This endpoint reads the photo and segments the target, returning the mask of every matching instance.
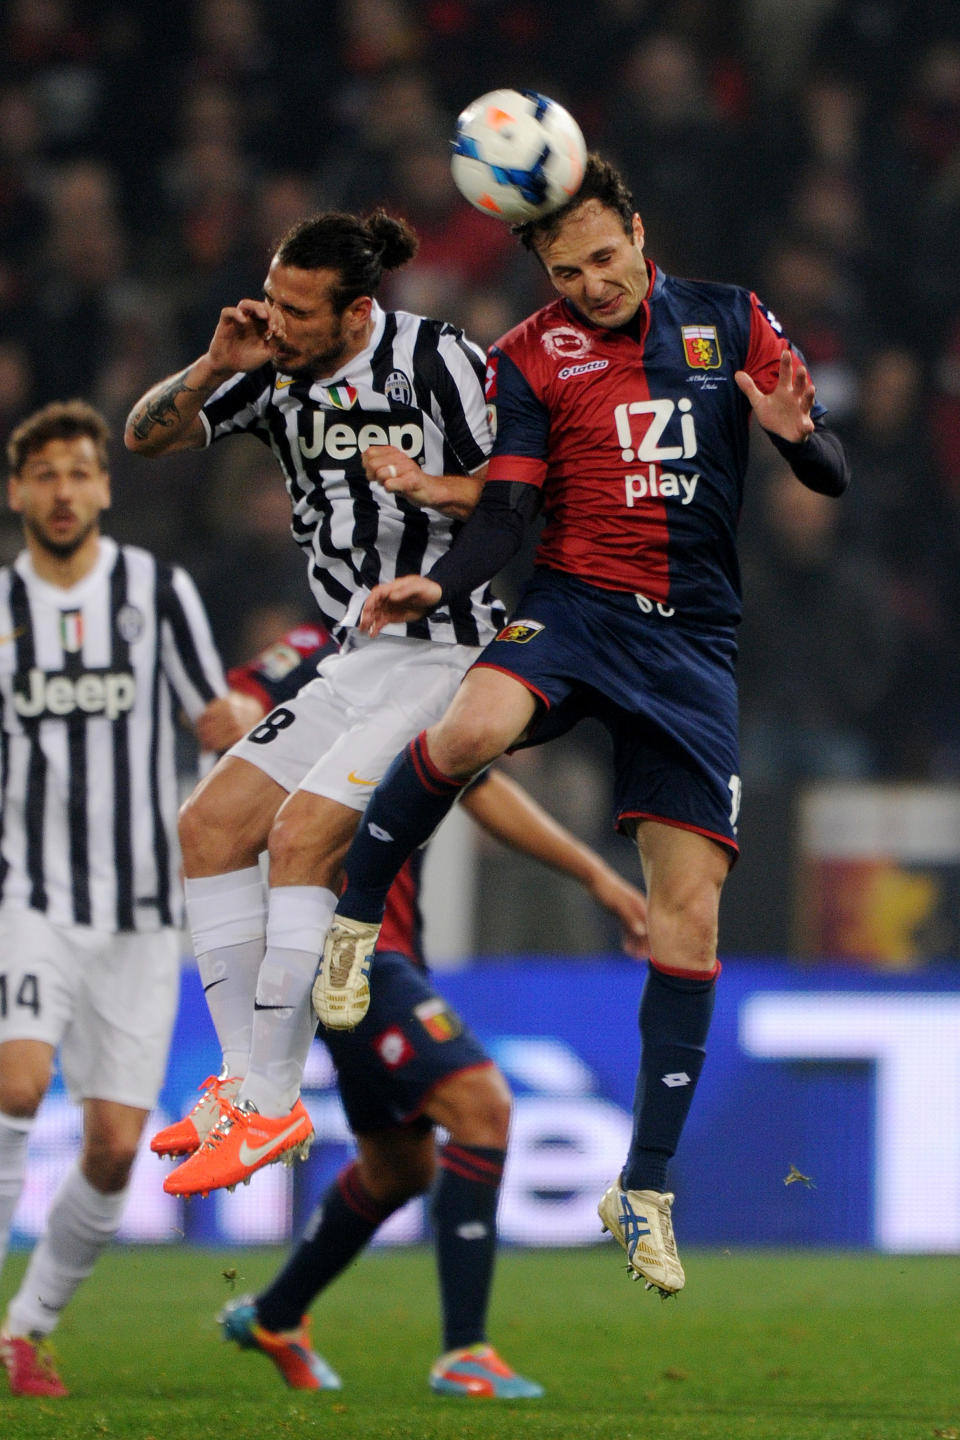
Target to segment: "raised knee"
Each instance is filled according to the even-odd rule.
[[[29,1076],[5,1075],[0,1086],[0,1114],[8,1116],[12,1119],[29,1120],[35,1116],[44,1096],[46,1087]]]
[[[702,886],[695,889],[677,891],[666,896],[651,897],[648,906],[648,925],[651,953],[665,963],[696,968],[701,964],[713,963],[716,955],[719,893],[715,888]]]
[[[124,1188],[129,1178],[137,1153],[137,1147],[124,1140],[117,1138],[86,1145],[83,1153],[82,1170],[90,1184],[103,1193],[114,1193]]]
[[[454,1077],[436,1091],[436,1109],[430,1111],[448,1131],[453,1140],[464,1144],[504,1150],[507,1145],[512,1106],[512,1100],[508,1085],[500,1071],[492,1064]]]
[[[178,820],[178,833],[182,852],[189,869],[191,862],[201,862],[209,859],[221,849],[226,835],[223,812],[219,807],[209,805],[204,794],[200,793],[190,796],[181,807]]]

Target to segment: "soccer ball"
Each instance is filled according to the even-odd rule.
[[[499,89],[483,95],[466,107],[458,118],[451,159],[452,176],[461,195],[479,210],[510,223],[521,223],[541,217],[565,204],[576,192],[582,182],[587,153],[584,138],[577,122],[560,104],[532,90]]]

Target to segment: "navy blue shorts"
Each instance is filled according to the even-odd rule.
[[[437,1085],[456,1073],[493,1063],[475,1037],[431,984],[429,974],[398,952],[376,952],[370,975],[371,1002],[366,1016],[352,1032],[319,1028],[318,1037],[327,1045],[337,1071],[340,1094],[352,1132],[362,1134],[418,1120]]]
[[[737,853],[736,828],[740,795],[735,633],[731,627],[689,627],[640,596],[598,588],[559,572],[540,569],[523,592],[512,620],[485,649],[475,665],[497,668],[522,682],[542,703],[524,745],[539,745],[559,736],[587,715],[600,719],[610,734],[614,749],[614,809],[617,827],[629,832],[638,819],[654,819],[702,833]]]

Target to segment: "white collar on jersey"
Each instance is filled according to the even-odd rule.
[[[332,375],[314,380],[314,384],[323,388],[328,388],[348,381],[353,373],[365,370],[369,367],[369,358],[381,341],[386,323],[386,314],[374,297],[371,307],[371,314],[373,325],[370,338],[364,349],[352,357],[348,362]]]
[[[70,601],[77,602],[88,588],[93,588],[112,570],[118,551],[118,544],[112,537],[100,535],[97,560],[89,572],[72,587],[61,587],[41,578],[36,573],[30,553],[27,549],[20,552],[13,563],[14,568],[31,587],[44,591],[60,607],[71,608]]]

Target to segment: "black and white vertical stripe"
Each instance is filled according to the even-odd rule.
[[[235,375],[214,393],[201,412],[212,442],[238,432],[252,433],[271,447],[281,466],[291,499],[293,536],[306,552],[310,584],[326,626],[339,638],[358,621],[366,595],[375,584],[405,574],[426,572],[450,546],[460,524],[367,482],[360,455],[372,443],[392,443],[413,456],[428,474],[469,474],[481,467],[490,451],[493,439],[484,395],[484,356],[452,326],[405,312],[385,312],[375,305],[372,343],[339,372],[323,382],[280,375],[268,364],[251,373]],[[504,620],[500,605],[485,586],[452,614],[445,608],[414,624],[387,626],[387,632],[468,645],[486,644]]]
[[[69,591],[38,581],[26,553],[0,572],[0,787],[0,904],[41,910],[58,924],[84,923],[104,931],[153,930],[182,920],[176,823],[179,795],[175,750],[178,707],[195,719],[211,698],[225,691],[225,681],[202,602],[185,572],[162,565],[148,552],[103,538],[95,570]]]

